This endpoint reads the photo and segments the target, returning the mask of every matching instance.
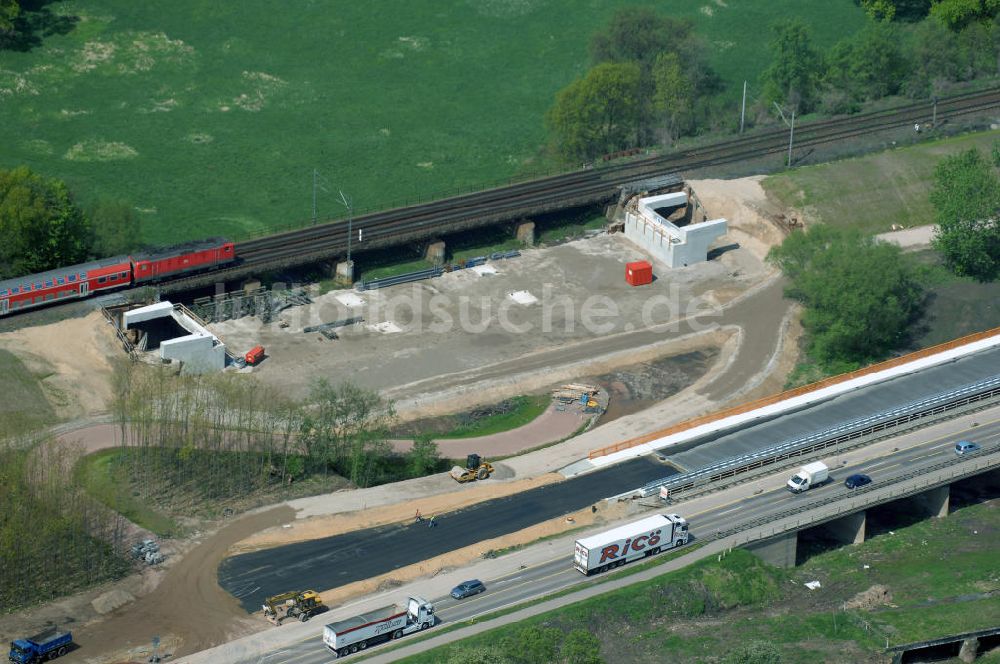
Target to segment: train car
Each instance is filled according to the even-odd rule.
[[[66,299],[87,297],[92,293],[130,285],[132,274],[132,264],[129,256],[119,256],[67,267],[42,273],[0,281],[0,316]]]
[[[213,268],[233,262],[235,258],[234,244],[222,238],[212,238],[174,246],[154,252],[135,254],[132,258],[132,271],[134,284],[155,282],[165,278],[188,272],[194,272]]]

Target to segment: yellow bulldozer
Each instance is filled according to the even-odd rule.
[[[264,616],[275,625],[280,625],[285,618],[296,618],[303,623],[316,614],[324,612],[327,608],[318,593],[312,590],[306,591],[293,591],[266,598],[263,608]]]
[[[476,480],[484,480],[490,477],[494,471],[494,467],[487,461],[483,459],[477,454],[469,454],[467,458],[467,463],[465,469],[460,466],[455,466],[451,469],[450,474],[454,479],[460,483],[465,483]]]

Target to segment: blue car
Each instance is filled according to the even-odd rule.
[[[958,441],[955,446],[955,453],[959,456],[976,452],[981,449],[979,445],[970,441]]]
[[[451,596],[456,599],[461,599],[484,592],[486,588],[484,584],[476,578],[475,580],[464,581],[450,591]]]
[[[871,483],[872,479],[868,475],[862,474],[853,474],[846,478],[844,484],[849,489],[853,489],[861,487]]]

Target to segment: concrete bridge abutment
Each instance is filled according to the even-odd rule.
[[[927,515],[931,517],[944,517],[948,516],[950,507],[950,485],[945,485],[918,494],[913,497],[913,502]]]
[[[794,531],[772,538],[748,544],[744,547],[765,562],[772,565],[783,568],[790,568],[796,565],[798,533]]]
[[[531,221],[525,221],[516,225],[516,238],[523,246],[528,247],[534,246],[535,240],[535,222]]]
[[[824,524],[825,529],[831,534],[840,542],[844,544],[860,544],[865,541],[866,529],[866,512],[862,510],[858,512],[841,517]]]
[[[433,240],[427,244],[424,254],[425,260],[435,266],[440,266],[444,264],[446,259],[446,245],[444,241],[440,240]]]

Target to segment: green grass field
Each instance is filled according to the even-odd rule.
[[[800,168],[767,178],[762,182],[765,190],[785,205],[804,211],[811,217],[829,224],[855,227],[872,234],[889,232],[894,223],[910,228],[934,223],[934,212],[927,196],[933,184],[933,170],[942,157],[976,147],[988,155],[994,140],[1000,139],[1000,131],[989,131],[940,140],[857,158]]]
[[[253,0],[225,4],[210,0],[178,0],[168,6],[127,0],[65,0],[45,7],[72,25],[67,34],[46,36],[30,52],[0,51],[0,166],[28,165],[45,174],[66,179],[82,200],[106,196],[126,198],[141,212],[144,240],[161,243],[214,234],[238,238],[304,222],[312,215],[312,170],[322,172],[319,217],[340,217],[345,213],[336,201],[338,188],[352,195],[358,213],[548,169],[540,148],[546,139],[542,120],[557,91],[587,70],[589,37],[625,0],[581,4],[570,0],[470,0],[442,3],[384,0],[374,3],[304,1],[280,4]],[[793,13],[811,22],[820,46],[827,46],[863,25],[863,12],[849,0],[802,4],[795,0],[749,3],[716,0],[646,2],[666,13],[691,17],[710,46],[710,57],[732,93],[735,118],[743,79],[755,82],[768,57],[762,38],[773,19]]]
[[[74,478],[92,497],[119,513],[132,522],[162,537],[175,537],[180,535],[180,528],[174,520],[150,507],[148,502],[134,495],[128,483],[116,467],[116,461],[121,457],[121,451],[117,449],[110,449],[87,455],[80,460],[74,470]]]
[[[5,399],[0,402],[0,435],[20,433],[55,423],[57,418],[40,384],[40,377],[31,372],[17,356],[9,351],[0,348],[0,390],[9,395],[16,395],[15,399]]]

